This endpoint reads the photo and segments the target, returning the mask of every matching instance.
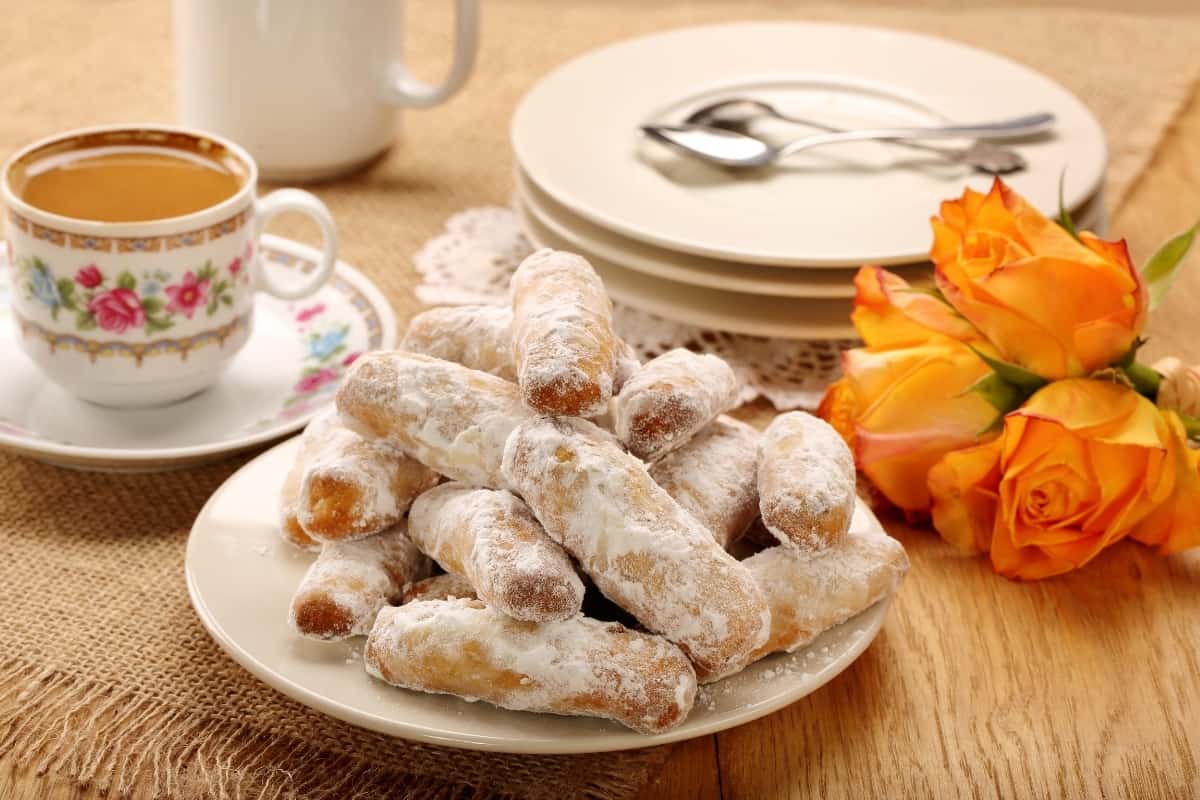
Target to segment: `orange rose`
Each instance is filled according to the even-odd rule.
[[[848,351],[843,358],[843,377],[828,390],[818,413],[835,427],[852,448],[858,468],[892,504],[909,512],[925,511],[930,506],[925,474],[946,452],[979,443],[998,413],[983,397],[967,390],[991,371],[960,339],[975,339],[979,334],[940,299],[912,290],[904,280],[877,267],[863,267],[856,279],[857,292],[853,322],[869,347]]]
[[[1188,497],[1180,498],[1179,513],[1157,517],[1182,481],[1178,480],[1182,429],[1144,397],[1121,385],[1086,379],[1068,379],[1041,388],[1022,408],[1007,415],[1001,436],[992,442],[946,455],[928,474],[934,526],[945,539],[962,547],[989,552],[995,571],[1012,578],[1037,579],[1079,568],[1106,547],[1132,533],[1172,547],[1197,533],[1177,528],[1186,521]]]
[[[1133,530],[1132,537],[1145,544],[1157,547],[1161,554],[1169,554],[1200,545],[1200,450],[1188,448],[1183,423],[1174,411],[1162,411],[1163,416],[1176,435],[1171,442],[1172,455],[1176,463],[1176,481],[1174,493],[1148,517]]]
[[[937,283],[950,303],[993,343],[1003,359],[1017,364],[1049,380],[1086,375],[1115,363],[1131,349],[1146,320],[1147,301],[1144,283],[1132,265],[1124,242],[1107,242],[1084,232],[1077,241],[1057,224],[1046,219],[998,179],[986,196],[968,189],[960,200],[943,202],[939,216],[931,219],[935,239],[931,251]]]

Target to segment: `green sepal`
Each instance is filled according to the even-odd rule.
[[[997,376],[1018,388],[1027,392],[1026,397],[1049,383],[1039,375],[1018,365],[991,357],[972,345],[968,345],[972,351],[992,369]]]
[[[1155,400],[1162,380],[1162,375],[1152,368],[1137,362],[1121,367],[1121,371],[1128,377],[1134,389],[1151,400]]]
[[[1199,222],[1182,233],[1170,239],[1158,249],[1142,267],[1140,271],[1147,288],[1149,299],[1149,309],[1153,310],[1161,305],[1177,275],[1179,266],[1188,252],[1200,227]]]
[[[1006,381],[997,374],[993,372],[982,377],[962,392],[960,396],[972,393],[977,394],[1002,415],[1019,407],[1027,396],[1020,388]]]
[[[1064,169],[1060,175],[1058,190],[1058,194],[1059,214],[1058,223],[1075,241],[1080,241],[1078,230],[1064,202],[1064,187],[1066,170]]]

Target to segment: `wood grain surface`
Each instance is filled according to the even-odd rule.
[[[963,797],[976,798],[1200,798],[1200,553],[1158,559],[1134,544],[1116,546],[1079,573],[1030,585],[1010,582],[992,574],[984,562],[960,556],[930,533],[890,520],[888,529],[907,546],[914,566],[878,639],[852,667],[820,692],[766,718],[728,732],[677,745],[662,772],[643,790],[642,800],[781,800],[785,798]],[[1110,233],[1128,237],[1135,258],[1142,261],[1160,241],[1200,217],[1200,98],[1193,97],[1158,149],[1153,162],[1123,206],[1111,216]],[[1149,355],[1173,353],[1200,363],[1200,255],[1195,255],[1167,305],[1151,318]],[[92,790],[16,768],[0,753],[0,800],[80,800],[99,796]],[[766,415],[766,407],[748,408],[747,415]]]

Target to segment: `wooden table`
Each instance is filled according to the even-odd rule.
[[[852,667],[816,694],[752,724],[676,746],[662,774],[642,792],[644,800],[671,798],[742,800],[922,797],[1200,798],[1200,552],[1160,559],[1133,543],[1117,545],[1076,574],[1032,584],[1015,583],[993,575],[983,560],[962,557],[930,531],[891,521],[886,526],[909,551],[913,567],[877,640]],[[1200,219],[1200,96],[1194,96],[1163,141],[1152,164],[1122,207],[1112,215],[1109,234],[1127,236],[1136,263],[1141,263],[1162,241]],[[1193,253],[1167,304],[1152,316],[1145,353],[1152,359],[1170,353],[1200,363],[1200,253]]]
[[[892,521],[888,528],[907,546],[914,566],[878,639],[852,667],[817,694],[752,724],[675,747],[662,773],[641,793],[643,798],[731,799],[911,797],[1196,797],[1200,789],[1200,553],[1158,559],[1133,543],[1112,548],[1080,573],[1027,586],[994,576],[983,561],[961,557],[932,533]],[[1112,217],[1110,232],[1127,236],[1139,263],[1166,237],[1200,217],[1200,97],[1194,97],[1175,123],[1137,187]],[[1200,363],[1200,253],[1177,285],[1167,306],[1152,317],[1148,355],[1173,353]],[[0,800],[91,798],[97,795],[66,780],[41,778],[16,770],[0,753]]]

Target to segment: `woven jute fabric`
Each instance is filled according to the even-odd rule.
[[[0,752],[22,769],[64,774],[119,795],[166,797],[618,798],[633,795],[665,757],[665,749],[579,757],[525,757],[462,752],[402,742],[347,726],[288,700],[243,672],[211,643],[189,607],[183,572],[184,545],[191,522],[205,500],[245,457],[191,470],[143,475],[86,475],[4,455],[0,462]],[[1111,163],[1107,186],[1110,205],[1120,200],[1140,172],[1200,71],[1200,33],[1193,22],[1179,18],[1061,10],[955,10],[841,9],[777,3],[487,0],[478,72],[467,90],[442,109],[408,114],[397,148],[362,174],[315,189],[339,219],[343,257],[374,278],[405,320],[416,309],[410,256],[452,212],[467,206],[506,202],[512,183],[506,124],[519,96],[553,65],[597,45],[662,28],[741,18],[837,19],[917,30],[956,38],[1015,58],[1058,79],[1091,106],[1108,131]],[[45,0],[35,3],[0,2],[0,154],[54,130],[94,123],[173,118],[169,4],[159,0]],[[409,56],[418,72],[434,75],[444,66],[449,48],[449,3],[424,0],[410,4]]]

